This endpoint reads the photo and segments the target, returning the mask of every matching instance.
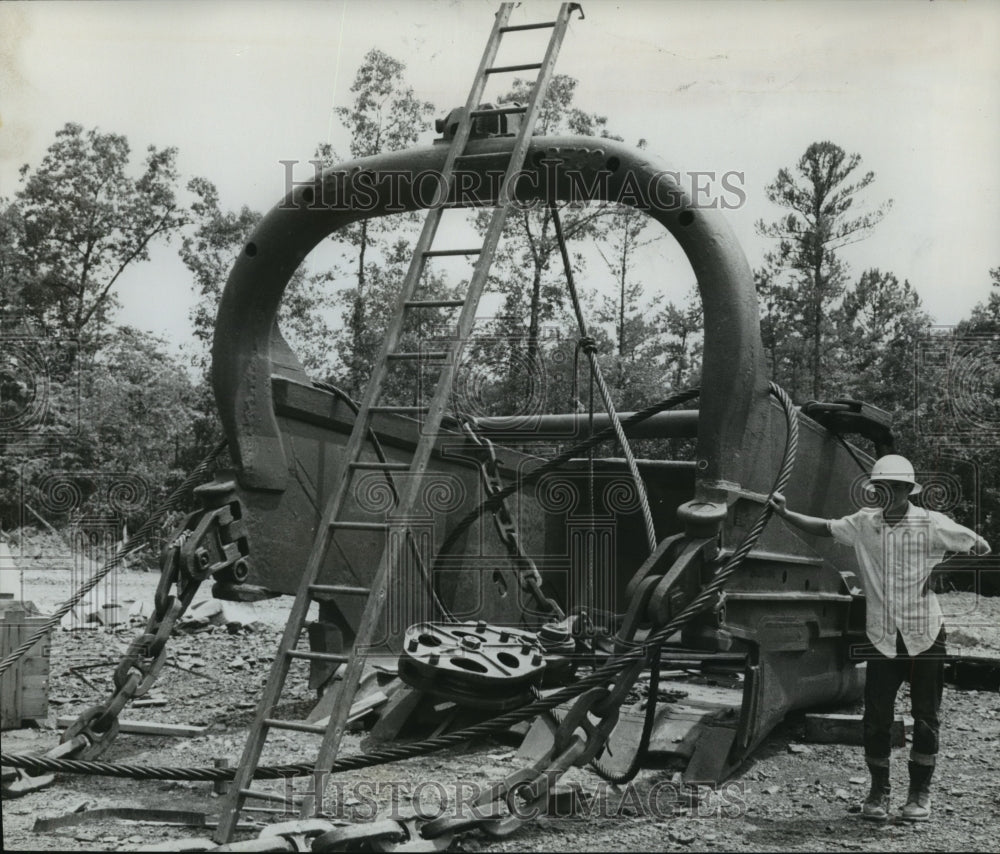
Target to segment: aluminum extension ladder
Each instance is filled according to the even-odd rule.
[[[250,787],[270,728],[307,732],[323,737],[315,762],[314,791],[303,799],[299,816],[310,818],[341,744],[369,648],[384,611],[391,568],[409,545],[407,536],[389,539],[389,523],[345,521],[341,516],[355,473],[361,470],[407,473],[396,491],[398,501],[394,510],[403,520],[410,517],[452,389],[463,344],[471,332],[490,268],[507,216],[514,178],[523,165],[531,135],[550,83],[558,53],[576,3],[563,3],[555,21],[511,26],[507,24],[515,3],[502,3],[445,160],[438,196],[428,213],[400,292],[400,296],[344,452],[344,473],[324,509],[303,577],[266,683],[234,779],[223,802],[215,840],[221,844],[230,841],[246,798],[255,796]],[[474,119],[512,113],[523,113],[498,201],[480,248],[433,251],[432,246],[453,181],[455,162],[464,153]],[[292,660],[317,660],[346,666],[329,719],[325,726],[273,718]],[[351,654],[302,651],[296,649],[314,596],[368,596]],[[386,538],[370,588],[315,583],[336,531],[385,531]],[[380,412],[423,415],[419,438],[410,463],[361,461],[372,414]],[[440,373],[429,405],[413,407],[378,405],[390,360],[432,358],[441,359]],[[410,353],[398,351],[407,312],[440,307],[461,308],[448,353]],[[416,292],[428,258],[449,255],[478,255],[464,300],[421,300]],[[537,69],[537,76],[527,105],[478,110],[489,75]],[[504,33],[547,28],[553,30],[542,62],[500,67],[493,66]]]

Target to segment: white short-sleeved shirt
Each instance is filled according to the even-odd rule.
[[[971,530],[960,525],[942,513],[909,505],[904,517],[895,526],[885,523],[881,509],[863,509],[852,515],[829,521],[830,532],[838,543],[854,547],[863,581],[866,597],[866,634],[877,649],[888,658],[895,658],[897,630],[901,635],[910,655],[916,655],[931,647],[944,622],[937,598],[927,585],[932,569],[943,560],[946,552],[970,552],[978,543],[981,553],[990,551],[986,541]]]

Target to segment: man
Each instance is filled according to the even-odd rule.
[[[930,817],[930,783],[938,752],[939,710],[942,693],[946,635],[940,606],[929,584],[932,570],[950,552],[990,553],[986,540],[941,513],[917,507],[907,500],[923,489],[916,482],[912,465],[903,456],[889,455],[875,461],[867,488],[879,493],[881,508],[867,508],[840,519],[827,520],[788,511],[784,496],[775,492],[770,503],[776,514],[808,534],[834,537],[837,542],[854,548],[866,596],[866,633],[874,648],[866,650],[867,666],[863,728],[864,749],[873,784],[861,810],[864,819],[884,822],[889,818],[891,729],[897,692],[904,679],[910,682],[914,734],[909,763],[909,793],[901,816],[908,821],[927,821]]]

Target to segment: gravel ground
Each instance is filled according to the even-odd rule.
[[[944,698],[942,752],[935,784],[935,820],[925,826],[891,822],[876,827],[861,821],[856,812],[867,789],[861,748],[838,745],[802,745],[803,717],[791,715],[727,784],[695,803],[675,799],[669,771],[645,769],[631,786],[619,789],[601,784],[591,772],[574,768],[563,778],[595,796],[586,816],[537,819],[501,842],[473,834],[458,843],[462,850],[567,852],[628,850],[757,851],[870,850],[915,851],[996,851],[994,828],[1000,815],[1000,776],[995,767],[1000,734],[1000,697],[994,692],[948,690]],[[189,739],[121,735],[103,759],[146,764],[208,765],[215,756],[237,759],[291,599],[283,598],[231,610],[244,626],[233,634],[224,627],[171,639],[169,660],[150,696],[167,700],[166,705],[127,709],[123,718],[207,726],[205,734]],[[3,803],[4,850],[134,850],[148,844],[203,835],[206,831],[117,821],[32,833],[33,820],[96,807],[157,807],[217,813],[219,803],[210,783],[152,782],[64,775],[50,789]],[[331,807],[348,819],[362,821],[417,792],[421,803],[432,805],[442,792],[451,799],[465,787],[500,778],[521,766],[512,742],[486,741],[454,751],[338,776]],[[138,621],[114,629],[74,628],[69,621],[52,639],[49,721],[43,728],[3,732],[4,751],[44,751],[58,742],[57,716],[74,715],[109,695],[113,665],[137,631]],[[979,599],[967,593],[941,596],[950,626],[950,648],[971,654],[1000,657],[1000,599]],[[26,569],[23,595],[45,614],[69,595],[73,581],[68,571]],[[119,602],[149,605],[158,574],[124,570],[118,574],[114,594]],[[306,760],[315,741],[308,735],[272,733],[264,762]],[[304,714],[313,700],[302,666],[289,681],[285,717]],[[905,750],[894,752],[894,809],[901,808],[906,788]],[[360,751],[360,737],[348,735],[342,755]],[[276,814],[256,813],[263,823],[278,819]],[[905,695],[896,709],[908,712]]]

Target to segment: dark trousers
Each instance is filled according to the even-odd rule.
[[[914,722],[911,758],[921,764],[933,765],[939,747],[939,711],[942,698],[946,632],[943,627],[933,645],[919,655],[911,656],[907,651],[901,636],[897,634],[897,657],[888,658],[877,651],[869,652],[865,688],[865,706],[863,722],[863,735],[866,758],[880,764],[887,763],[891,752],[891,728],[895,713],[895,701],[899,688],[905,679],[910,682],[911,712]]]

